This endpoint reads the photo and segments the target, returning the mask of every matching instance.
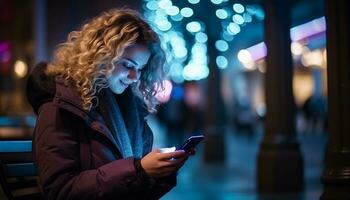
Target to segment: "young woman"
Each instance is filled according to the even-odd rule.
[[[78,30],[70,33],[66,42],[59,46],[51,63],[40,63],[33,71],[28,80],[27,89],[27,97],[38,117],[34,133],[33,148],[36,163],[38,167],[40,184],[44,198],[50,199],[154,199],[158,199],[176,185],[176,176],[178,170],[188,158],[188,154],[183,151],[178,151],[167,153],[162,153],[158,150],[151,151],[153,139],[152,133],[146,122],[145,118],[149,112],[154,112],[157,104],[155,96],[155,85],[161,85],[163,75],[164,53],[161,48],[158,36],[142,18],[135,11],[126,9],[115,9],[104,13],[86,23]]]

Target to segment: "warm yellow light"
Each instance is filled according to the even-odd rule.
[[[252,58],[251,54],[248,50],[244,49],[242,50],[240,50],[237,55],[239,61],[244,64],[252,62]]]
[[[323,55],[321,51],[322,50],[314,50],[316,51],[308,52],[304,53],[301,58],[301,63],[306,67],[315,66],[319,67],[323,66]]]
[[[266,71],[266,65],[264,61],[259,63],[258,64],[258,68],[257,66],[258,70],[262,73],[265,73]]]
[[[305,102],[307,98],[311,96],[313,92],[314,85],[312,77],[308,74],[296,73],[293,78],[293,90],[296,103],[296,104],[300,106],[301,105]]]
[[[303,45],[298,42],[292,42],[291,45],[291,51],[294,55],[298,55],[297,56],[302,54],[304,50]]]
[[[26,63],[20,60],[17,60],[14,65],[14,70],[17,77],[22,78],[26,76],[28,72],[28,67]]]
[[[243,63],[243,66],[246,68],[244,69],[251,70],[255,70],[256,68],[256,63],[254,62],[250,62],[246,63]]]
[[[327,51],[325,48],[323,51],[323,58],[325,63],[327,63]]]

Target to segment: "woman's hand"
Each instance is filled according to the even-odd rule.
[[[196,150],[193,146],[193,148],[190,148],[188,152],[186,153],[189,153],[187,154],[191,156],[196,154]]]
[[[188,155],[185,151],[181,150],[176,151],[168,153],[160,153],[160,150],[154,150],[141,159],[141,164],[146,173],[151,177],[158,178],[164,177],[169,175],[173,173],[183,166],[188,157]]]

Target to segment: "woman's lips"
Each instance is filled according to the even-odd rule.
[[[125,87],[125,88],[129,86],[129,84],[127,84],[120,80],[121,85]]]

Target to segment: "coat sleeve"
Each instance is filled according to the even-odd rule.
[[[120,199],[128,199],[128,193],[138,192],[140,188],[142,189],[142,181],[136,172],[133,162],[134,158],[122,159],[111,162],[96,169],[82,171],[80,164],[80,157],[78,136],[70,128],[75,124],[79,123],[78,119],[72,118],[72,114],[68,116],[64,114],[62,110],[57,108],[50,103],[46,103],[40,109],[34,136],[34,152],[35,158],[39,171],[39,178],[42,191],[45,197],[50,200],[87,199],[91,200],[96,199],[112,199],[118,197],[123,197]]]
[[[164,195],[168,192],[174,187],[176,186],[177,182],[177,173],[175,173],[171,175],[163,178],[150,178],[150,176],[148,182],[150,183],[146,185],[148,185],[151,192],[149,193],[152,195],[151,199],[158,199]],[[145,152],[147,153],[151,151],[152,147],[153,139],[153,134],[151,129],[147,123],[146,121],[145,123],[143,136],[145,144],[146,142],[148,143],[143,145],[148,148]]]

